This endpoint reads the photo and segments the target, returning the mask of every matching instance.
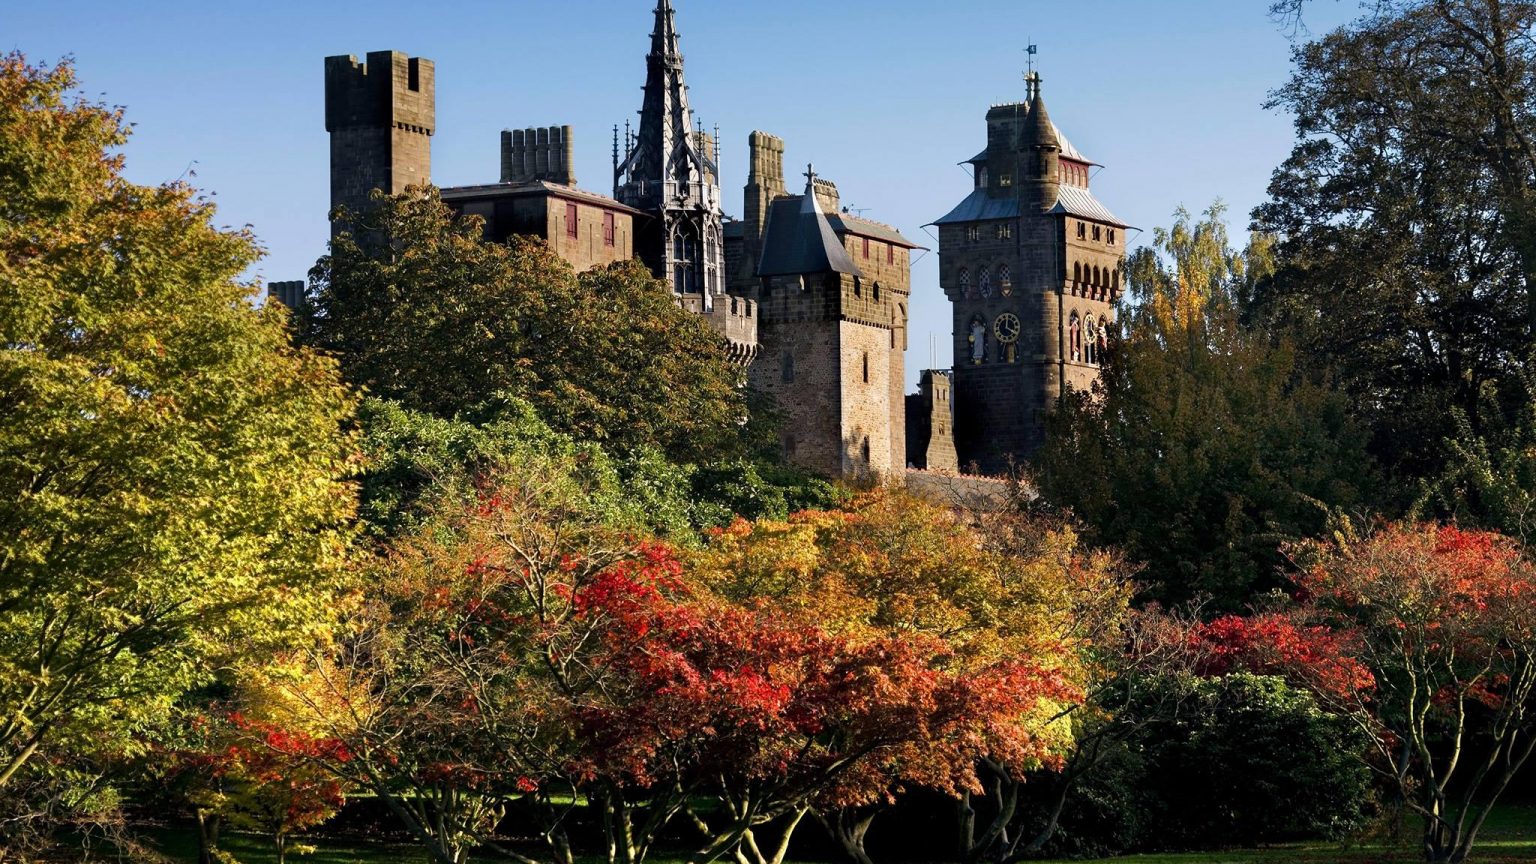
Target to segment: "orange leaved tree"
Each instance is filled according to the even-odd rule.
[[[1329,627],[1326,643],[1350,645],[1362,671],[1340,675],[1340,671],[1302,673],[1323,700],[1374,733],[1375,767],[1401,791],[1405,805],[1424,818],[1423,849],[1429,863],[1465,861],[1494,803],[1536,748],[1536,570],[1515,541],[1502,535],[1447,526],[1398,524],[1362,537],[1347,535],[1330,544],[1310,543],[1292,550],[1304,569],[1298,581],[1307,622]],[[1300,647],[1294,656],[1318,656]]]

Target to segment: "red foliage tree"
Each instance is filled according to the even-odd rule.
[[[1300,565],[1301,625],[1271,621],[1216,629],[1210,637],[1230,654],[1293,670],[1326,702],[1370,731],[1377,742],[1374,767],[1400,788],[1405,803],[1425,819],[1423,847],[1428,862],[1460,862],[1466,858],[1495,801],[1536,748],[1536,571],[1513,539],[1498,534],[1425,524],[1396,524],[1364,537],[1346,536],[1332,543],[1304,544],[1291,550]]]

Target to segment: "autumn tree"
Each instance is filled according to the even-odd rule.
[[[1494,804],[1536,749],[1536,571],[1513,540],[1497,534],[1430,525],[1397,524],[1360,537],[1345,531],[1335,543],[1308,543],[1294,549],[1302,569],[1297,585],[1308,602],[1303,611],[1309,624],[1326,627],[1331,639],[1342,641],[1366,675],[1343,687],[1338,676],[1328,675],[1312,689],[1336,711],[1353,719],[1375,742],[1371,764],[1424,821],[1423,850],[1428,862],[1460,862],[1467,859]],[[1316,646],[1281,650],[1316,654]],[[1279,660],[1271,647],[1262,648],[1272,660]]]
[[[270,723],[254,721],[227,704],[216,702],[201,706],[183,706],[151,757],[152,776],[160,795],[191,812],[197,828],[200,864],[214,864],[225,859],[218,843],[225,827],[263,834],[271,839],[278,862],[285,861],[290,851],[306,849],[292,844],[294,836],[333,817],[345,802],[345,787],[317,760],[307,757],[323,755],[333,760],[346,754],[332,742],[318,741],[301,732],[288,731]]]
[[[1279,237],[1277,273],[1257,294],[1257,313],[1294,331],[1303,354],[1334,371],[1370,434],[1370,450],[1390,472],[1402,504],[1417,493],[1417,478],[1440,474],[1449,455],[1445,442],[1461,434],[1447,406],[1461,411],[1473,432],[1483,436],[1521,391],[1513,376],[1528,356],[1536,307],[1536,72],[1536,4],[1521,0],[1387,0],[1365,4],[1360,20],[1295,48],[1292,78],[1271,95],[1269,105],[1294,115],[1297,140],[1290,158],[1274,172],[1267,201],[1254,212],[1256,226]],[[1304,0],[1287,0],[1276,11],[1292,15],[1304,8]]]
[[[845,512],[802,513],[785,522],[739,523],[715,536],[702,560],[701,576],[718,591],[741,602],[763,602],[787,614],[803,614],[836,632],[869,638],[890,633],[943,641],[950,654],[945,666],[956,675],[984,680],[1016,663],[1032,664],[1059,676],[1070,688],[996,716],[975,743],[961,782],[937,783],[923,776],[918,760],[885,779],[891,790],[904,783],[941,789],[958,798],[966,857],[1009,856],[1022,848],[1017,809],[1019,785],[1028,770],[1059,761],[1071,744],[1069,712],[1099,675],[1098,636],[1117,629],[1129,593],[1124,570],[1116,558],[1078,548],[1076,535],[1065,526],[1008,514],[963,516],[955,510],[896,493],[882,492],[861,497]],[[865,862],[864,840],[885,799],[879,797],[818,804],[815,811],[851,856]],[[1002,803],[979,817],[971,796]]]
[[[446,419],[455,417],[500,394],[525,399],[556,430],[623,450],[650,445],[687,462],[734,452],[745,411],[740,369],[728,359],[723,340],[698,317],[682,311],[667,288],[634,261],[578,274],[544,244],[518,237],[506,244],[484,242],[479,218],[455,216],[431,188],[375,198],[372,208],[350,220],[357,229],[339,234],[312,272],[303,341],[336,355],[348,380],[375,395]]]
[[[67,95],[76,82],[70,65],[33,66],[14,53],[0,60],[0,795],[68,756],[131,750],[176,697],[235,655],[252,656],[305,639],[321,619],[337,577],[354,496],[344,478],[354,444],[341,430],[353,407],[331,362],[292,346],[283,312],[253,308],[254,288],[239,279],[259,251],[248,232],[215,229],[213,206],[184,184],[144,187],[125,181],[120,149],[128,133],[120,113]]]
[[[1269,239],[1256,234],[1243,252],[1231,250],[1219,204],[1198,220],[1179,210],[1172,228],[1155,231],[1153,247],[1137,251],[1126,266],[1131,303],[1120,311],[1120,333],[1110,341],[1100,381],[1091,392],[1069,392],[1048,421],[1051,432],[1036,461],[1041,492],[1051,503],[1068,508],[1084,523],[1091,541],[1116,547],[1146,566],[1143,575],[1152,597],[1173,605],[1208,596],[1219,608],[1241,610],[1250,598],[1278,585],[1279,543],[1312,535],[1326,527],[1329,510],[1359,504],[1371,486],[1369,463],[1342,396],[1304,367],[1286,336],[1244,322],[1244,301],[1271,266]]]

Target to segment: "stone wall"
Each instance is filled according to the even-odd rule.
[[[398,51],[370,52],[362,65],[351,54],[325,58],[326,127],[330,135],[331,159],[331,207],[364,208],[374,188],[397,195],[408,187],[430,183],[431,137],[435,131],[435,69],[431,60],[410,57]]]
[[[546,202],[546,239],[550,246],[579,272],[634,258],[633,217],[628,213],[608,210],[588,202],[562,198],[552,194],[542,199]],[[606,244],[604,233],[604,213],[615,212],[615,241],[611,246]],[[577,210],[577,236],[571,237],[568,230],[567,208],[575,206]]]
[[[907,458],[909,467],[923,470],[956,473],[960,470],[953,434],[953,401],[950,375],[946,371],[926,370],[921,373],[919,392],[905,397],[907,408],[906,420],[908,449]]]
[[[574,170],[574,137],[572,127],[568,125],[501,131],[501,183],[515,183],[539,180],[571,186],[577,185]]]

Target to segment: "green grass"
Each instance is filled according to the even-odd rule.
[[[1133,864],[1416,864],[1423,859],[1413,847],[1393,848],[1376,844],[1345,848],[1335,844],[1314,843],[1249,850],[1171,854],[1135,855],[1103,860]],[[1536,806],[1503,806],[1494,812],[1481,834],[1471,860],[1483,864],[1529,864],[1536,861]],[[350,842],[313,839],[317,852],[303,856],[290,855],[289,864],[422,864],[427,858],[416,846],[394,844]],[[242,864],[275,864],[275,857],[266,838],[234,834],[224,837],[222,847]],[[196,862],[197,852],[195,838],[190,832],[168,831],[153,836],[159,850],[174,862]],[[678,864],[665,858],[653,858],[651,864]],[[1064,862],[1042,862],[1042,864],[1068,864]]]

